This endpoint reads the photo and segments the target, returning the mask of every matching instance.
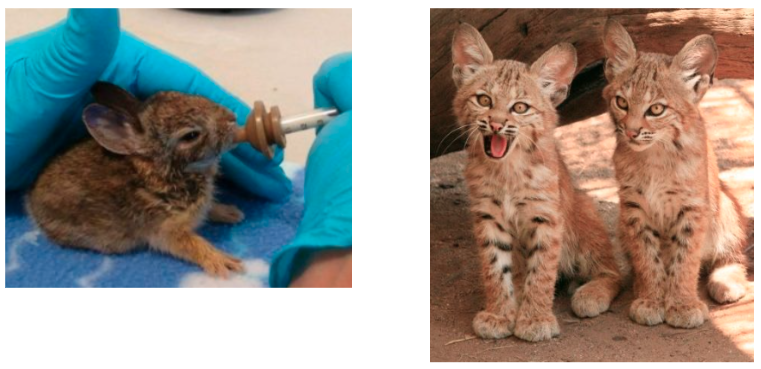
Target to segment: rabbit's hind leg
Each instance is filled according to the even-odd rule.
[[[145,243],[140,241],[135,235],[127,234],[120,231],[117,227],[105,230],[97,228],[84,226],[64,225],[60,222],[48,224],[42,229],[50,240],[63,247],[90,250],[106,254],[121,254],[130,252],[140,247],[145,247]]]
[[[211,207],[208,213],[208,220],[214,222],[223,223],[227,223],[232,224],[241,222],[245,217],[243,212],[233,205],[228,205],[214,202]]]

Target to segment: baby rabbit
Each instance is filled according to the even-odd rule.
[[[241,272],[243,268],[241,261],[217,249],[194,231],[206,219],[227,223],[237,223],[243,219],[243,213],[235,207],[213,202],[214,178],[217,173],[220,154],[231,148],[236,126],[234,114],[229,110],[203,97],[173,92],[158,92],[142,103],[128,92],[113,84],[98,81],[91,90],[96,102],[84,108],[83,119],[93,139],[86,139],[51,161],[32,186],[26,202],[27,210],[46,235],[60,245],[93,250],[108,254],[125,253],[145,245],[201,266],[208,274],[227,277],[229,271]]]

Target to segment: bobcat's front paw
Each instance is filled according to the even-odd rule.
[[[546,315],[521,317],[517,320],[514,333],[516,337],[523,339],[523,340],[535,342],[549,339],[558,336],[560,332],[559,326],[556,317],[551,313]]]
[[[601,288],[593,284],[589,283],[576,290],[572,298],[572,309],[575,314],[580,317],[594,317],[608,310],[612,298],[610,292]]]
[[[632,304],[630,310],[630,318],[639,324],[651,326],[661,324],[664,319],[664,308],[659,302],[650,299],[638,298]]]
[[[510,327],[511,323],[509,317],[505,316],[501,316],[485,311],[480,311],[475,317],[473,321],[473,328],[477,336],[482,338],[495,339],[504,338],[512,335]]]
[[[692,301],[675,303],[669,306],[666,310],[665,317],[666,323],[674,327],[681,328],[694,328],[702,325],[708,315],[708,310],[706,304],[699,300],[696,299]]]

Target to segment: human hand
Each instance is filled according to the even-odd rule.
[[[311,256],[311,260],[307,261],[306,269],[293,279],[289,287],[301,288],[314,287],[352,287],[352,264],[351,249],[330,249],[315,252]]]
[[[274,287],[282,287],[290,285],[294,272],[303,271],[297,283],[312,285],[317,282],[326,280],[316,279],[309,281],[311,277],[318,278],[320,273],[336,269],[331,267],[326,270],[325,265],[334,265],[314,256],[329,248],[344,248],[349,250],[349,275],[351,270],[350,249],[352,242],[351,227],[352,209],[352,152],[351,59],[351,53],[336,55],[324,62],[314,79],[315,103],[317,107],[336,106],[342,114],[320,129],[307,159],[304,194],[305,198],[305,212],[294,240],[278,252],[273,259],[270,275],[270,285]],[[327,281],[332,278],[326,275]]]
[[[114,83],[128,90],[142,100],[159,91],[171,90],[204,96],[230,109],[236,114],[239,125],[243,125],[250,112],[250,108],[223,89],[197,68],[127,33],[120,30],[118,9],[71,9],[66,20],[49,28],[11,41],[6,44],[6,190],[27,188],[54,154],[87,135],[81,119],[82,110],[91,100],[89,93],[91,86],[98,80]],[[283,159],[282,149],[277,148],[272,162],[248,145],[240,145],[235,149],[222,156],[221,165],[223,175],[248,192],[272,200],[281,200],[291,193],[291,184],[279,166]]]
[[[313,84],[313,88],[315,96],[315,106],[319,108],[328,107],[334,107],[338,108],[339,112],[347,112],[352,110],[352,53],[342,53],[334,56],[326,60],[322,65],[314,78]]]

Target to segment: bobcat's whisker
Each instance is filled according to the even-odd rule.
[[[445,141],[447,137],[456,132],[459,130],[467,128],[474,125],[476,125],[472,123],[470,123],[456,128],[451,131],[446,135],[441,140],[438,146],[437,147],[436,152],[440,152],[438,151],[440,147]]]
[[[521,135],[530,141],[535,146],[538,151],[539,149],[540,154],[542,157],[543,165],[545,162],[545,158],[543,153],[536,142],[533,140],[527,135],[526,134],[519,131],[515,131],[520,135]]]
[[[461,137],[464,135],[469,133],[469,131],[467,130],[465,130],[461,133],[451,141],[449,145],[444,149],[444,152],[446,152],[451,145],[455,142]],[[476,128],[477,130],[477,127]]]
[[[466,147],[468,146],[468,142],[474,133],[478,132],[478,128],[476,127],[475,129],[471,130],[471,132],[466,139],[465,144],[464,146]]]

